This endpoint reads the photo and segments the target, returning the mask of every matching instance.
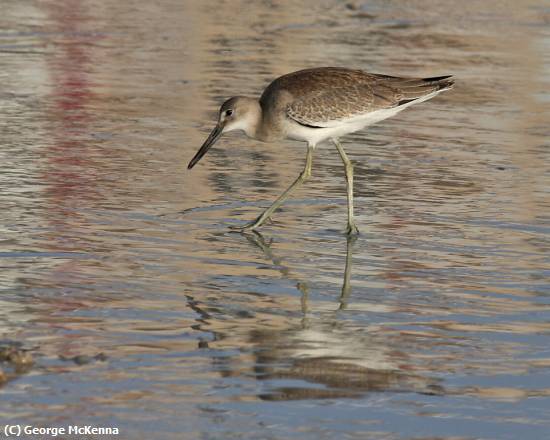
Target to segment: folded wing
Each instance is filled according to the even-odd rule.
[[[301,94],[300,89],[294,90],[288,90],[297,98],[287,108],[287,116],[300,124],[312,127],[332,127],[347,123],[352,123],[375,111],[400,107],[415,101],[420,102],[430,98],[442,91],[452,87],[453,81],[450,76],[426,78],[405,78],[374,74],[370,74],[362,71],[333,68],[328,76],[325,70],[321,76],[316,68],[292,74],[301,75],[302,85],[301,90],[308,89],[306,93]],[[293,86],[301,82],[295,79],[291,82]]]

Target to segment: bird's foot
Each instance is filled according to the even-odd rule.
[[[254,222],[250,222],[243,225],[233,225],[229,226],[229,230],[230,229],[237,232],[243,232],[249,230],[254,230]]]
[[[354,223],[348,223],[345,233],[348,237],[355,237],[359,235],[359,231],[357,227]]]
[[[243,225],[235,225],[229,226],[230,229],[239,232],[243,232],[248,230],[252,230],[253,231],[264,223],[267,222],[271,222],[271,218],[267,218],[260,222],[261,216],[256,219]]]

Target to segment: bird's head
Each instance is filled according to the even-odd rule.
[[[229,99],[223,103],[219,110],[218,121],[216,125],[197,153],[189,163],[188,169],[191,169],[207,152],[221,136],[224,133],[237,130],[242,130],[250,137],[254,137],[261,116],[261,112],[259,104],[257,100],[245,97],[238,96]]]

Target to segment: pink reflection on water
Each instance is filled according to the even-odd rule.
[[[56,215],[52,215],[52,221],[63,222],[63,217],[73,215],[74,208],[98,197],[95,180],[95,171],[96,165],[91,151],[90,128],[95,119],[89,109],[94,97],[94,84],[90,79],[90,69],[93,63],[93,46],[89,43],[101,37],[87,31],[86,25],[90,18],[82,1],[68,0],[47,5],[48,12],[56,38],[54,42],[55,52],[48,60],[49,74],[52,82],[51,107],[51,133],[53,141],[47,152],[48,168],[43,178],[49,183],[50,208]]]

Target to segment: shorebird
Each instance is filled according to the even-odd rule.
[[[297,71],[281,76],[268,85],[259,100],[241,96],[232,97],[223,103],[219,111],[217,124],[189,164],[188,169],[192,168],[224,133],[236,130],[244,131],[247,136],[260,141],[275,141],[286,139],[304,141],[308,144],[304,169],[293,183],[256,219],[242,226],[232,228],[242,230],[255,229],[262,225],[290,195],[292,191],[310,177],[314,149],[319,143],[331,139],[344,163],[347,186],[347,223],[346,234],[351,235],[359,234],[353,216],[353,166],[339,141],[341,136],[357,131],[394,115],[408,107],[432,98],[441,92],[452,88],[454,82],[451,75],[425,78],[396,77],[337,67],[321,67]]]

